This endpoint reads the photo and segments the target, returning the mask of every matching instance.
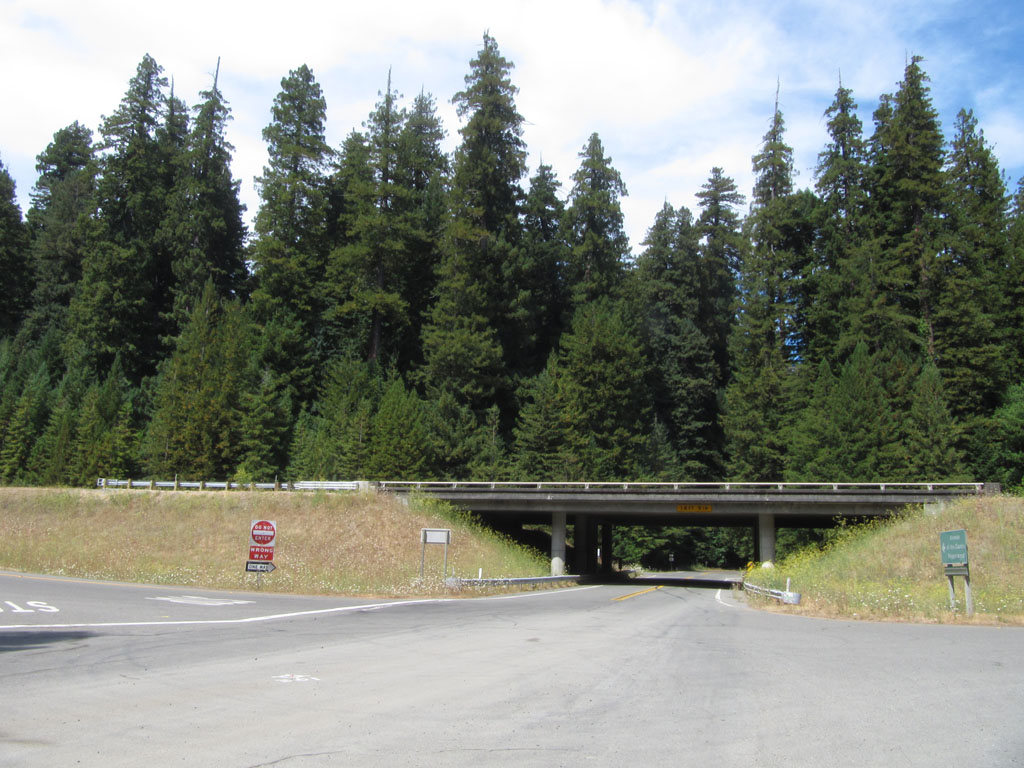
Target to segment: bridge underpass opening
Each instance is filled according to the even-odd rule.
[[[795,527],[787,525],[767,531],[762,529],[763,520],[756,516],[700,525],[620,517],[575,515],[565,517],[560,533],[557,513],[551,525],[526,523],[522,525],[508,518],[485,517],[484,522],[513,539],[544,552],[551,551],[551,575],[578,574],[600,574],[639,569],[659,572],[688,571],[698,568],[743,569],[748,563],[774,559],[805,545],[823,542],[828,528],[820,525]],[[764,537],[772,548],[765,554]]]
[[[830,528],[838,518],[850,520],[889,515],[909,504],[940,505],[959,496],[999,493],[998,484],[968,483],[644,483],[381,482],[375,485],[382,492],[405,494],[416,492],[442,499],[475,513],[499,530],[513,535],[527,524],[547,527],[552,575],[563,575],[567,568],[581,574],[592,574],[611,565],[598,560],[598,550],[614,549],[614,526],[735,527],[752,531],[754,561],[774,560],[776,553],[776,531],[780,528]]]

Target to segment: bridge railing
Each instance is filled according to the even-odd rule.
[[[983,494],[991,484],[981,483],[938,482],[906,483],[766,482],[570,482],[464,481],[380,481],[375,484],[381,491],[406,492],[413,490],[432,491],[455,490],[567,490],[681,491],[736,492],[834,491],[872,491],[881,493],[916,492],[946,492],[958,494]]]
[[[559,482],[485,481],[300,481],[282,483],[243,483],[227,481],[145,480],[98,478],[96,486],[106,488],[126,488],[159,490],[170,489],[186,490],[193,489],[226,490],[241,489],[314,491],[353,491],[374,489],[387,492],[406,493],[412,491],[434,492],[445,491],[477,491],[486,490],[571,492],[592,490],[599,491],[651,492],[768,493],[838,491],[886,493],[946,493],[960,495],[999,493],[997,484],[942,482],[908,483],[764,482]]]

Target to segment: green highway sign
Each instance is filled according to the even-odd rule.
[[[962,530],[945,531],[940,533],[940,547],[943,566],[958,565],[966,565],[968,561],[968,555],[966,531]]]

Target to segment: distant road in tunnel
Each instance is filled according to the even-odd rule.
[[[592,586],[483,599],[389,601],[202,591],[179,587],[141,587],[0,573],[0,766],[123,766],[183,764],[205,766],[622,766],[845,766],[1024,765],[1024,654],[1024,629],[824,621],[755,611],[727,590],[629,584]]]

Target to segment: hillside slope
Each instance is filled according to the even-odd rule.
[[[1024,498],[999,496],[963,499],[931,515],[919,507],[909,509],[897,517],[838,530],[823,550],[807,550],[794,554],[770,569],[754,567],[747,571],[748,582],[783,590],[789,578],[792,591],[802,593],[802,605],[777,609],[813,615],[848,618],[945,622],[964,622],[963,579],[956,576],[957,612],[950,611],[948,585],[941,563],[939,533],[963,528],[967,533],[972,587],[976,614],[973,622],[1024,624]]]
[[[373,494],[193,491],[173,492],[0,488],[0,568],[80,577],[231,589],[255,589],[256,576],[244,572],[252,520],[275,520],[278,531],[274,573],[262,575],[262,588],[281,592],[391,595],[432,594],[442,592],[443,545],[427,546],[424,580],[420,581],[421,528],[452,528],[448,573],[463,576],[519,576],[545,575],[549,565],[538,553],[526,550],[479,526],[447,505],[417,499],[407,506],[395,498]]]

